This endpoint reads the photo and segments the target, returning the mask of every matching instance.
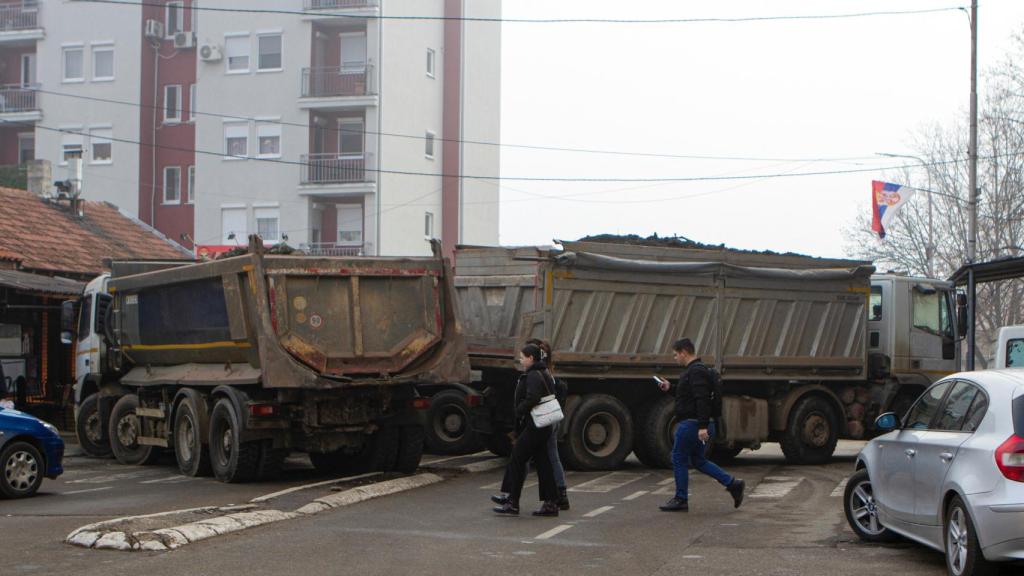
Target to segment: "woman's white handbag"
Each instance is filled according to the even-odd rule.
[[[557,398],[554,394],[550,394],[541,398],[540,402],[531,409],[530,413],[535,427],[540,428],[546,427],[559,422],[563,420],[564,416]],[[546,389],[550,393],[550,389],[548,386],[547,379],[542,376]]]

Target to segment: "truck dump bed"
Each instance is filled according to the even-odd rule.
[[[442,258],[359,258],[262,255],[257,249],[248,255],[110,279],[110,290],[113,295],[113,330],[129,372],[121,381],[139,385],[175,382],[192,385],[261,383],[266,388],[300,388],[313,389],[406,382],[463,382],[468,380],[465,344],[456,316],[450,275]]]
[[[509,367],[517,346],[532,336],[550,341],[560,376],[608,379],[648,377],[654,373],[677,373],[670,345],[679,337],[691,337],[704,361],[718,365],[726,379],[845,379],[866,374],[866,313],[873,267],[857,261],[822,260],[798,256],[574,243],[565,243],[565,253],[537,249],[463,248],[456,255],[456,281],[473,367]]]

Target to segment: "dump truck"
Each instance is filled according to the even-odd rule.
[[[111,454],[124,464],[151,463],[163,449],[172,449],[182,474],[193,476],[211,473],[222,481],[237,482],[273,476],[291,451],[307,452],[315,467],[338,474],[375,470],[411,472],[418,466],[423,448],[422,410],[426,405],[416,386],[434,384],[458,385],[470,380],[466,344],[459,325],[450,268],[436,245],[434,258],[322,257],[266,254],[258,237],[251,237],[247,254],[204,263],[112,263],[112,271],[90,282],[77,305],[76,430],[84,451],[97,457]],[[65,302],[66,341],[71,341],[76,302]]]
[[[718,369],[723,381],[723,415],[710,453],[721,461],[767,442],[778,442],[790,462],[817,463],[829,460],[839,439],[869,437],[875,416],[887,410],[905,410],[932,381],[957,370],[957,326],[964,324],[962,303],[949,282],[891,274],[876,274],[870,262],[712,249],[688,249],[592,242],[562,242],[562,249],[463,247],[456,252],[456,283],[473,372],[472,391],[462,395],[470,426],[495,454],[508,454],[513,423],[512,396],[516,380],[515,354],[528,338],[540,338],[552,344],[555,375],[567,381],[569,393],[559,439],[562,461],[577,469],[614,469],[632,452],[646,465],[669,468],[675,418],[672,395],[660,392],[653,375],[675,380],[683,369],[674,363],[671,346],[680,337],[691,337],[703,362]]]

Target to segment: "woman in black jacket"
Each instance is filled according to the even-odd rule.
[[[532,514],[538,516],[558,516],[558,492],[546,445],[552,432],[552,427],[536,428],[529,411],[545,397],[553,393],[554,387],[542,358],[541,348],[530,343],[520,351],[520,360],[526,372],[519,378],[515,393],[516,438],[505,473],[503,489],[508,495],[492,496],[492,500],[500,505],[493,510],[499,514],[518,515],[520,498],[527,471],[527,463],[533,458],[538,474],[540,499],[544,504]]]

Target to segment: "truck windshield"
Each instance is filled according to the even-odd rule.
[[[923,292],[915,288],[912,293],[913,317],[913,327],[924,330],[935,334],[939,334],[941,329],[940,322],[940,293],[936,291]]]
[[[1006,367],[1024,367],[1024,338],[1015,338],[1007,340],[1006,349]]]

